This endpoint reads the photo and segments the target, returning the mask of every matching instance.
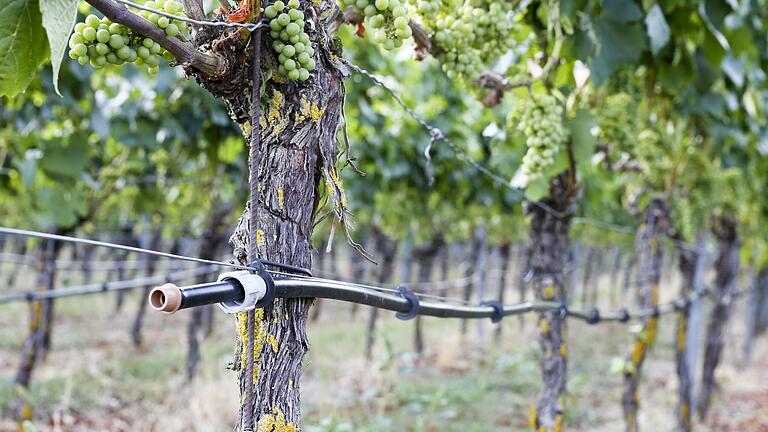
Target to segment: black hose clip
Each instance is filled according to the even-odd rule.
[[[405,286],[399,286],[397,291],[397,295],[407,300],[410,308],[409,312],[397,312],[395,315],[397,319],[404,320],[409,320],[414,318],[418,313],[420,305],[419,299],[416,294]]]
[[[109,285],[107,281],[106,281],[104,282],[103,282],[100,288],[100,289],[102,292],[106,292],[109,291]]]
[[[567,317],[568,315],[568,309],[565,303],[562,303],[557,309],[560,319],[563,319]]]
[[[276,292],[274,281],[271,275],[267,270],[262,260],[258,260],[249,264],[250,272],[258,275],[264,280],[266,287],[266,293],[260,300],[255,303],[254,308],[264,308],[272,304],[275,298]]]
[[[31,303],[32,302],[35,300],[35,293],[33,292],[28,292],[26,293],[25,293],[24,297],[26,301]]]
[[[630,319],[630,315],[627,309],[623,308],[618,311],[619,318],[619,322],[624,323],[628,322]]]
[[[598,323],[601,321],[601,317],[598,309],[596,308],[592,308],[587,314],[587,323],[588,323],[593,325]]]
[[[504,307],[500,302],[496,301],[484,301],[479,304],[482,306],[487,306],[493,308],[493,312],[490,318],[491,318],[492,323],[499,323],[503,319],[504,315]]]

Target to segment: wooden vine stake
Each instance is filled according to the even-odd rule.
[[[566,303],[566,291],[563,271],[569,250],[569,241],[568,236],[571,220],[570,206],[571,200],[568,188],[568,177],[564,174],[556,177],[552,180],[550,188],[550,197],[543,202],[563,215],[555,215],[538,206],[531,206],[528,213],[532,216],[530,232],[529,265],[533,274],[532,285],[537,299]],[[537,404],[530,409],[530,427],[537,432],[559,432],[563,429],[564,395],[566,385],[567,355],[565,316],[560,311],[555,310],[540,313],[538,317],[539,340],[542,353],[540,364],[542,374],[543,386]]]
[[[665,203],[660,197],[654,197],[645,209],[644,223],[640,226],[636,240],[636,249],[638,272],[637,291],[638,308],[653,308],[659,305],[659,286],[663,254],[660,242],[662,236],[666,235],[668,224],[668,211]],[[639,403],[638,388],[642,366],[647,355],[655,341],[658,322],[658,317],[652,316],[642,320],[641,330],[636,336],[624,368],[624,388],[622,398],[622,403],[627,432],[636,432],[638,428],[638,419]]]

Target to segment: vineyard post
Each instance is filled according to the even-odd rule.
[[[20,430],[23,430],[23,423],[33,417],[33,410],[27,393],[34,369],[41,359],[45,325],[45,321],[48,316],[48,310],[51,305],[51,300],[37,300],[31,304],[31,315],[27,335],[22,346],[20,363],[14,380],[14,398],[10,405],[11,413]],[[36,280],[37,292],[44,292],[53,289],[53,282],[55,275],[55,264],[57,252],[59,247],[54,240],[48,240],[41,244],[41,252],[37,267]]]
[[[663,251],[660,238],[665,235],[668,228],[668,212],[665,201],[659,197],[654,197],[648,205],[645,211],[643,223],[639,228],[636,240],[638,274],[640,278],[637,289],[638,308],[656,308],[659,303],[659,288]],[[636,336],[626,363],[624,371],[624,387],[622,397],[622,404],[627,432],[638,432],[638,422],[639,400],[638,390],[642,365],[655,341],[659,316],[651,316],[642,320],[641,330]]]
[[[486,227],[482,224],[477,228],[479,231],[480,247],[474,263],[475,268],[474,273],[477,295],[477,299],[482,302],[485,298],[487,276],[487,272],[489,257],[489,251]],[[477,343],[482,347],[485,342],[485,320],[476,320],[477,336]]]
[[[551,179],[549,197],[542,202],[549,207],[530,205],[527,211],[531,217],[529,259],[532,286],[537,300],[555,301],[567,305],[567,296],[564,277],[564,268],[569,252],[569,233],[572,216],[572,199],[568,175],[564,173]],[[538,328],[541,357],[540,363],[543,385],[538,401],[535,406],[531,406],[529,422],[531,428],[537,431],[562,431],[568,352],[564,311],[551,310],[538,314]]]
[[[396,255],[398,244],[381,231],[378,227],[373,226],[371,230],[371,236],[381,261],[377,275],[377,281],[381,286],[391,281]],[[373,348],[375,340],[375,329],[378,316],[378,308],[372,307],[369,312],[366,329],[366,333],[365,356],[367,360],[372,360]]]
[[[575,303],[579,282],[579,277],[581,273],[583,246],[578,241],[569,247],[569,257],[568,262],[570,273],[568,278],[568,282],[565,289],[567,290],[567,297]]]
[[[414,259],[418,265],[419,270],[417,282],[427,283],[431,281],[435,259],[437,255],[445,244],[442,235],[436,234],[426,243],[413,249],[413,255]],[[414,348],[417,355],[422,356],[424,349],[424,343],[422,319],[421,315],[417,315],[414,320]]]
[[[718,242],[718,250],[715,262],[714,305],[711,310],[706,332],[704,358],[702,369],[701,386],[697,401],[697,411],[700,419],[705,419],[713,396],[716,389],[715,371],[720,361],[725,342],[724,337],[724,332],[730,313],[730,309],[732,302],[732,295],[735,289],[739,268],[739,252],[740,242],[735,221],[726,217],[720,217],[716,219],[712,230]]]
[[[742,357],[740,369],[746,369],[749,365],[751,360],[755,331],[754,333],[759,307],[759,294],[757,290],[757,277],[754,268],[751,268],[747,278],[748,292],[746,306],[747,310],[745,324],[745,334],[742,349]]]
[[[754,331],[756,336],[762,335],[768,328],[768,265],[760,270],[756,283],[756,289],[758,293],[758,309],[757,318]]]
[[[581,304],[582,308],[587,308],[589,305],[589,296],[590,294],[593,269],[597,253],[597,247],[587,247],[587,252],[584,265],[584,271],[581,286],[582,291],[581,294]]]
[[[527,277],[530,270],[530,259],[529,246],[523,246],[516,252],[516,264],[515,281],[518,288],[518,301],[521,302],[527,301],[527,295],[528,282]],[[523,330],[525,323],[525,317],[521,313],[518,317],[519,330]]]
[[[148,286],[144,288],[143,293],[139,298],[139,304],[135,314],[131,329],[131,341],[135,347],[141,347],[143,343],[142,331],[143,321],[146,311],[146,307],[147,303],[146,299],[152,286]],[[141,246],[148,249],[158,249],[162,235],[161,231],[158,229],[151,233],[143,233],[141,240],[144,244]],[[158,260],[156,256],[145,255],[145,268],[146,276],[151,276],[155,273]]]
[[[465,282],[463,292],[463,301],[469,301],[475,288],[476,278],[476,262],[473,261],[479,254],[482,244],[482,240],[480,237],[481,232],[476,229],[471,238],[469,248],[464,248],[466,252],[464,256],[464,265],[466,266],[464,274]],[[461,324],[461,333],[462,337],[466,337],[468,330],[468,322],[466,319],[462,319]]]
[[[698,356],[698,336],[700,332],[700,322],[701,306],[699,301],[684,305],[677,313],[675,336],[676,362],[676,370],[678,378],[678,401],[676,410],[677,430],[685,432],[692,430],[691,416],[693,407],[693,393],[696,363]],[[706,252],[704,232],[698,232],[695,249],[681,248],[678,261],[682,278],[680,290],[681,297],[689,297],[695,293],[701,296],[703,287],[704,260]]]
[[[505,298],[505,292],[508,279],[507,274],[509,269],[511,250],[511,244],[509,241],[505,241],[498,247],[498,255],[501,266],[500,269],[500,275],[498,283],[497,301],[502,304],[504,304]],[[496,327],[494,333],[494,340],[498,343],[502,337],[502,326],[500,322]]]

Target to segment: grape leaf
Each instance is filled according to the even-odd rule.
[[[594,151],[596,137],[592,134],[592,130],[598,123],[597,117],[589,111],[585,109],[578,109],[575,114],[574,118],[567,123],[569,128],[573,146],[573,153],[575,162],[579,170],[583,169],[584,164],[589,164]]]
[[[54,88],[57,94],[61,96],[58,87],[58,79],[60,67],[65,53],[68,47],[68,39],[77,17],[78,0],[39,0],[39,6],[42,17],[42,24],[46,31],[50,48],[50,58],[52,66]]]
[[[590,62],[591,78],[594,84],[599,85],[610,76],[618,65],[625,64],[631,64],[637,62],[647,45],[645,31],[642,25],[637,23],[628,24],[605,17],[601,17],[594,21],[593,26],[599,45],[597,53]]]
[[[0,6],[0,96],[13,96],[24,91],[35,76],[35,71],[47,57],[47,41],[41,23],[41,17],[37,0],[4,0]]]
[[[653,55],[655,56],[669,41],[671,33],[670,28],[664,16],[664,14],[661,8],[658,4],[654,4],[648,12],[645,21],[650,42],[650,48]]]

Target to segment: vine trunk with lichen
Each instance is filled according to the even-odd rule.
[[[636,252],[638,269],[637,294],[638,308],[654,308],[659,306],[659,286],[661,273],[663,252],[660,243],[661,238],[666,232],[668,228],[668,211],[664,200],[655,196],[648,205],[645,211],[643,224],[639,228],[636,240]],[[658,316],[651,316],[642,320],[640,332],[636,335],[624,369],[624,386],[622,398],[622,404],[627,432],[636,432],[638,428],[638,421],[639,401],[638,390],[641,371],[645,358],[655,342],[658,322]]]
[[[677,313],[675,335],[676,369],[678,380],[677,431],[687,432],[692,430],[691,415],[693,384],[688,355],[688,325],[690,309],[690,304],[685,304]],[[691,295],[694,291],[694,284],[696,280],[697,258],[697,251],[681,250],[679,258],[679,267],[682,278],[680,293],[683,298]]]
[[[569,233],[571,222],[572,195],[568,184],[569,178],[565,173],[552,179],[550,187],[550,197],[542,202],[551,208],[531,206],[527,212],[531,215],[530,246],[528,253],[529,268],[533,275],[531,282],[537,299],[566,303],[565,275],[564,270],[569,250]],[[542,352],[540,363],[543,381],[543,386],[537,403],[530,408],[530,427],[537,432],[558,432],[563,431],[564,399],[566,380],[568,350],[566,342],[566,332],[565,317],[562,311],[552,310],[538,314],[539,341]]]
[[[316,52],[316,68],[306,82],[291,81],[277,72],[277,62],[268,37],[262,36],[261,57],[260,115],[258,129],[250,122],[256,104],[252,100],[252,46],[240,29],[199,28],[194,43],[200,50],[218,55],[226,66],[226,76],[213,77],[192,73],[201,85],[226,103],[231,116],[241,127],[246,142],[257,143],[259,159],[250,174],[257,177],[257,199],[247,204],[230,241],[239,263],[247,264],[250,238],[255,238],[257,257],[306,268],[311,268],[311,237],[313,224],[323,209],[319,207],[321,191],[327,197],[328,213],[339,219],[346,228],[346,198],[336,167],[338,151],[336,140],[342,114],[344,95],[343,80],[348,74],[340,59],[340,44],[327,31],[339,10],[331,0],[300,1],[310,41]],[[275,299],[272,305],[254,311],[252,392],[248,388],[251,379],[246,379],[248,338],[247,312],[236,316],[237,339],[234,369],[238,371],[241,398],[240,419],[253,416],[255,431],[299,431],[301,422],[300,397],[300,381],[304,357],[309,348],[306,325],[312,298],[296,299]],[[256,232],[250,237],[250,218],[255,218]],[[261,132],[258,140],[251,140],[254,129]],[[246,395],[255,394],[251,405]]]
[[[739,255],[740,243],[735,221],[729,218],[720,217],[716,221],[713,228],[713,232],[718,242],[718,250],[715,264],[714,305],[711,310],[706,332],[704,358],[702,368],[701,389],[697,403],[697,411],[700,419],[705,420],[709,406],[717,388],[717,384],[715,380],[715,371],[721,359],[725,341],[724,330],[730,315],[732,296],[735,290],[739,268]]]

